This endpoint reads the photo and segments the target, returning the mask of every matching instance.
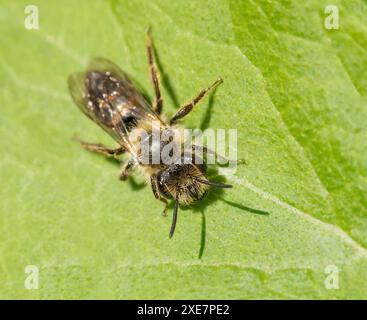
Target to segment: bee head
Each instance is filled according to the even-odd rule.
[[[159,193],[166,198],[171,198],[175,199],[175,203],[173,213],[173,218],[169,236],[172,237],[175,229],[177,219],[178,207],[179,204],[188,205],[203,198],[207,192],[210,186],[221,188],[229,188],[233,186],[217,182],[209,181],[206,176],[206,170],[204,164],[193,163],[182,161],[184,158],[183,156],[180,163],[174,163],[157,173],[157,178]]]
[[[209,181],[206,176],[206,167],[202,160],[198,157],[193,157],[196,161],[191,161],[192,157],[184,154],[179,161],[168,166],[157,174],[158,188],[163,197],[176,199],[181,204],[188,205],[203,198],[207,192],[210,186],[222,188],[227,188],[231,187],[230,185]]]
[[[178,203],[187,205],[203,198],[208,190],[209,186],[201,183],[198,180],[206,179],[205,174],[205,168],[202,164],[201,166],[192,164],[176,163],[169,166],[165,169],[159,172],[157,176],[159,190],[164,197],[178,199]]]

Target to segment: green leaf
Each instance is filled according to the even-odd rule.
[[[326,0],[302,1],[291,0],[211,1],[116,0],[112,1],[32,1],[39,9],[39,30],[25,30],[24,24],[26,1],[2,1],[0,13],[1,28],[0,69],[0,148],[1,152],[0,225],[0,298],[121,298],[139,299],[212,298],[327,298],[366,298],[367,288],[367,67],[366,1],[334,1],[340,12],[340,29],[328,30],[324,26]],[[189,127],[198,127],[203,121],[212,128],[237,128],[239,157],[247,160],[228,181],[236,186],[222,194],[211,193],[208,200],[193,208],[182,208],[174,238],[167,239],[171,219],[161,216],[162,204],[154,199],[149,186],[139,185],[144,180],[137,175],[136,182],[121,183],[117,178],[119,168],[112,162],[84,151],[70,139],[75,134],[88,141],[113,144],[112,139],[80,113],[69,97],[66,82],[68,75],[84,68],[91,57],[102,56],[114,61],[131,74],[153,98],[145,54],[145,28],[151,24],[161,71],[166,115],[171,116],[178,106],[220,75],[226,80],[217,91],[208,116],[209,98],[184,122]],[[26,265],[39,267],[40,285],[39,290],[27,290],[24,286]],[[338,267],[339,289],[327,289],[329,265]]]

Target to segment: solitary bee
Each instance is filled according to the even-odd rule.
[[[231,185],[207,180],[205,163],[198,161],[194,154],[199,150],[205,154],[217,155],[215,152],[204,147],[193,145],[190,152],[185,151],[181,153],[170,163],[147,163],[142,160],[141,139],[132,138],[138,130],[145,130],[148,134],[148,141],[153,141],[151,136],[154,129],[163,132],[168,130],[174,133],[176,143],[180,145],[181,141],[182,131],[177,122],[191,112],[195,106],[200,101],[223,81],[220,77],[207,88],[202,90],[188,103],[179,108],[167,124],[161,116],[163,104],[160,87],[158,70],[156,66],[152,40],[148,30],[146,48],[150,74],[155,93],[155,100],[152,107],[143,96],[135,87],[126,74],[115,64],[103,58],[94,58],[85,72],[73,74],[68,79],[69,90],[74,101],[83,113],[102,128],[117,141],[119,147],[112,149],[98,143],[89,143],[78,140],[85,149],[108,156],[117,156],[127,152],[130,156],[120,174],[120,180],[126,180],[133,169],[138,168],[148,177],[155,197],[165,203],[164,214],[168,203],[167,199],[174,199],[173,217],[169,237],[173,236],[176,224],[179,204],[188,205],[203,198],[210,186],[221,188],[231,188]],[[148,144],[150,158],[161,151],[167,143],[162,141],[159,146],[152,142]]]

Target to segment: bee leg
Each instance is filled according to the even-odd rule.
[[[168,203],[167,199],[164,198],[160,196],[158,188],[158,183],[156,174],[152,174],[150,178],[152,190],[155,197],[157,199],[163,202],[165,205],[164,209],[162,213],[163,216],[167,216],[167,212]]]
[[[193,145],[192,144],[192,149],[194,153],[199,151],[203,153],[203,155],[208,155],[215,156],[216,160],[219,160],[224,163],[229,162],[227,163],[238,164],[245,164],[246,162],[244,159],[234,160],[227,159],[227,158],[219,154],[215,151],[207,148],[203,146]]]
[[[126,151],[125,150],[123,147],[119,147],[115,149],[108,148],[102,144],[96,143],[88,143],[78,139],[79,138],[74,138],[75,140],[79,142],[81,146],[87,150],[108,156],[117,156],[122,154]]]
[[[168,203],[167,199],[166,199],[162,197],[160,197],[159,200],[165,204],[165,206],[162,213],[162,216],[167,217],[167,213]]]
[[[147,55],[150,73],[152,82],[154,87],[155,93],[156,98],[153,107],[153,109],[158,115],[161,114],[163,105],[163,99],[161,95],[159,79],[159,72],[156,65],[154,55],[153,41],[152,40],[150,26],[147,31],[147,38],[146,43]]]
[[[131,158],[126,164],[122,170],[120,174],[119,179],[122,181],[126,181],[130,174],[133,167],[135,163]]]
[[[179,109],[170,120],[170,125],[171,125],[175,124],[178,120],[183,118],[193,110],[194,106],[206,96],[210,91],[214,89],[223,82],[222,78],[220,76],[218,79],[207,88],[202,90],[187,104],[186,104]]]

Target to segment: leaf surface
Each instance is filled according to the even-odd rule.
[[[340,298],[367,298],[367,133],[366,129],[367,109],[367,6],[365,1],[334,1],[340,12],[340,30],[324,29],[326,1],[218,1],[77,1],[38,1],[33,3],[39,8],[40,30],[25,30],[24,24],[26,1],[1,2],[0,95],[1,205],[0,209],[1,276],[0,297],[5,298],[52,298],[203,299]],[[223,193],[212,193],[207,200],[193,208],[182,208],[174,238],[167,239],[171,220],[161,216],[162,206],[138,175],[133,182],[122,183],[117,179],[118,165],[80,149],[70,138],[75,134],[86,140],[113,145],[113,141],[79,112],[70,99],[66,83],[68,75],[84,68],[91,57],[102,56],[114,61],[130,74],[152,98],[153,92],[149,79],[144,44],[145,30],[148,25],[152,26],[162,79],[166,116],[172,115],[179,106],[220,75],[226,80],[212,98],[206,100],[185,121],[186,127],[236,128],[238,132],[238,153],[249,162],[226,179],[236,187]],[[40,270],[40,290],[25,290],[26,265],[37,265]],[[325,267],[335,265],[339,271],[339,290],[327,289]]]

